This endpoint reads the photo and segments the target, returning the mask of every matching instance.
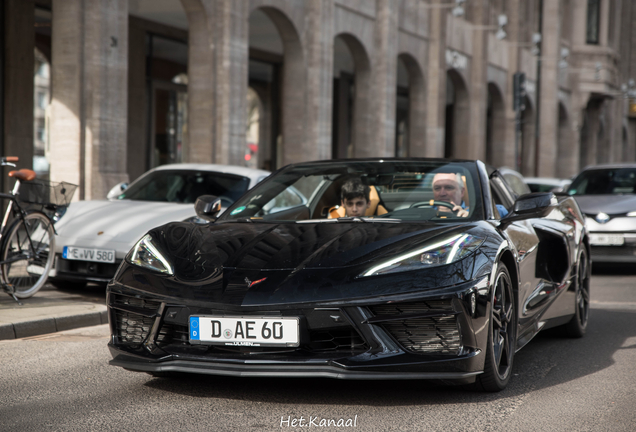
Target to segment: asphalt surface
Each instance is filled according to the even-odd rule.
[[[0,289],[0,340],[23,338],[84,327],[104,324],[108,323],[105,299],[105,286],[90,285],[82,289],[58,289],[48,283],[31,298],[20,300],[21,305]]]

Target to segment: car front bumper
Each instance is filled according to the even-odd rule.
[[[417,297],[368,300],[366,305],[292,305],[273,311],[271,305],[266,309],[252,308],[228,311],[184,299],[166,298],[146,294],[114,282],[108,284],[107,299],[112,337],[108,346],[113,357],[109,364],[133,371],[153,373],[178,372],[247,377],[323,377],[341,379],[422,379],[459,384],[471,383],[483,370],[488,325],[486,317],[489,312],[488,278],[461,285],[422,293]],[[300,317],[301,327],[300,348],[229,347],[189,343],[188,316],[222,313],[261,316],[265,314]],[[476,306],[475,313],[471,312],[471,295]],[[344,319],[333,321],[336,316]]]
[[[122,259],[118,259],[113,263],[106,263],[85,261],[81,261],[64,259],[60,253],[57,252],[54,267],[54,271],[51,272],[50,279],[54,281],[87,282],[106,284],[112,279],[121,263]]]

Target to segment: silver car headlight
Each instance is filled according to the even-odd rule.
[[[134,265],[135,265],[161,273],[169,275],[174,275],[174,269],[167,259],[164,257],[153,243],[152,238],[150,234],[146,234],[142,239],[138,241],[126,257],[127,261]]]
[[[484,239],[465,233],[452,236],[399,256],[375,266],[360,275],[360,277],[371,276],[415,270],[449,264],[460,260],[468,256],[473,252],[483,243]]]

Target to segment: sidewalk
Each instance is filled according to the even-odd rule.
[[[48,284],[31,298],[21,300],[22,306],[18,305],[10,296],[0,290],[0,340],[28,337],[83,327],[104,324],[108,323],[105,301],[105,287],[89,285],[84,289],[58,289]]]

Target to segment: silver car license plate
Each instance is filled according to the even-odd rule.
[[[292,347],[299,346],[299,318],[263,317],[231,317],[209,316],[191,316],[189,320],[189,330],[190,344],[204,344],[238,346],[281,346]]]
[[[624,236],[621,234],[590,234],[590,244],[597,246],[619,246],[624,244]]]
[[[71,260],[87,261],[94,262],[115,263],[115,250],[92,248],[85,248],[70,246],[64,246],[63,251],[63,258]]]

